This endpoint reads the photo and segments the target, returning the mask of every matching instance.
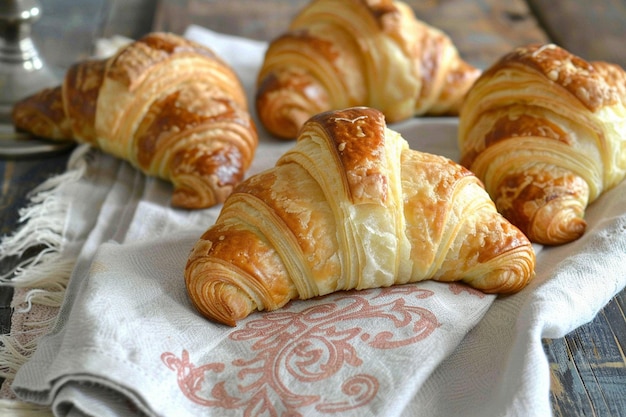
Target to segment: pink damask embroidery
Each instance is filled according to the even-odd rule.
[[[466,284],[457,282],[449,283],[449,288],[451,292],[457,295],[461,294],[463,292],[474,295],[482,299],[485,297],[485,293],[481,291],[471,287]]]
[[[359,346],[367,345],[375,349],[393,349],[416,343],[430,335],[440,325],[435,315],[427,309],[410,304],[413,300],[431,297],[434,292],[414,286],[397,286],[380,290],[348,292],[329,297],[329,302],[312,306],[301,311],[292,311],[293,304],[279,311],[259,315],[257,319],[248,320],[242,329],[233,331],[228,338],[249,348],[250,358],[236,358],[229,365],[238,368],[236,389],[210,373],[223,373],[227,365],[219,362],[196,366],[190,361],[188,352],[184,349],[180,358],[169,352],[162,354],[161,359],[171,369],[177,372],[178,384],[184,395],[192,401],[203,406],[243,410],[243,415],[300,416],[302,407],[312,406],[320,413],[336,413],[360,407],[372,401],[379,389],[379,383],[375,376],[357,370],[363,366],[363,360],[359,355]],[[334,393],[337,398],[325,398],[319,394],[307,392],[307,384],[329,380],[340,373],[346,377]],[[383,329],[372,333],[361,327],[364,319],[377,322],[371,329]]]

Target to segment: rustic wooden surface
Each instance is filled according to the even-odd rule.
[[[626,359],[625,355],[626,341],[626,290],[623,290],[601,310],[593,321],[576,329],[564,338],[544,341],[544,346],[551,366],[551,396],[555,417],[586,416],[597,416],[602,417],[626,415]]]
[[[570,51],[583,57],[588,60],[604,60],[618,64],[626,68],[626,0],[565,1],[545,0],[527,0],[529,7],[540,24],[544,27],[547,34],[554,42],[567,47]]]
[[[448,33],[466,60],[483,68],[515,46],[533,42],[553,41],[587,59],[603,59],[626,66],[626,0],[563,1],[547,0],[408,0],[418,17]],[[543,341],[552,372],[551,395],[555,417],[598,416],[626,416],[626,290],[620,293],[589,323],[580,327],[564,338]],[[182,33],[189,24],[194,23],[222,32],[263,40],[268,40],[278,35],[292,16],[309,0],[274,0],[270,1],[248,0],[227,1],[213,0],[112,0],[112,5],[99,32],[106,36],[119,33],[136,38],[148,28]],[[51,175],[64,171],[68,153],[40,159],[13,161],[0,159],[0,174],[3,180],[0,190],[0,235],[8,234],[17,227],[18,209],[25,205],[27,193]],[[0,329],[5,330],[10,311],[4,307],[10,294],[0,288]],[[64,33],[56,22],[37,32],[40,40],[53,33]],[[59,5],[61,0],[43,0],[44,5]],[[88,2],[97,2],[102,0],[84,0]]]

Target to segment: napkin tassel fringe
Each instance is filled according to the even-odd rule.
[[[0,271],[0,284],[15,288],[11,306],[13,310],[11,332],[0,336],[0,377],[5,379],[0,392],[6,393],[19,368],[28,361],[37,348],[39,338],[49,332],[56,320],[56,312],[62,304],[67,286],[76,261],[75,258],[64,256],[66,225],[70,207],[62,198],[62,187],[70,187],[84,177],[88,167],[89,147],[85,147],[75,150],[68,164],[69,168],[65,173],[52,177],[33,190],[29,195],[30,201],[29,205],[20,211],[20,227],[13,235],[5,236],[0,241],[0,259],[13,259],[14,266],[7,271]],[[21,416],[41,415],[42,407],[10,399],[0,399],[0,415]]]

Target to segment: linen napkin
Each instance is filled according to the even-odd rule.
[[[21,400],[50,407],[56,416],[215,416],[266,415],[453,416],[550,415],[548,364],[540,340],[544,337],[560,337],[591,319],[626,283],[626,218],[625,183],[604,195],[587,212],[589,230],[580,240],[558,248],[538,248],[537,278],[519,294],[503,298],[485,295],[463,285],[428,282],[384,289],[338,293],[312,300],[293,302],[279,312],[255,313],[232,328],[211,323],[198,315],[187,300],[182,275],[187,256],[196,239],[216,218],[219,208],[196,211],[177,210],[169,207],[170,185],[141,175],[126,164],[97,151],[78,149],[85,154],[74,163],[89,161],[83,177],[58,190],[58,197],[69,202],[62,255],[77,257],[56,323],[49,334],[40,339],[35,354],[19,369],[11,386]],[[266,44],[220,34],[192,26],[185,35],[208,45],[234,66],[251,98],[255,78]],[[456,158],[456,119],[414,119],[391,127],[401,132],[413,148]],[[261,141],[250,175],[269,166],[293,144],[273,140],[261,130]]]

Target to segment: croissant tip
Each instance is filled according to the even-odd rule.
[[[202,315],[213,322],[223,324],[232,327],[236,327],[238,320],[245,318],[248,314],[240,314],[228,306],[227,303],[214,299],[210,298],[204,300],[204,305],[199,305],[194,302],[198,311],[200,311]]]
[[[568,216],[564,215],[556,218],[546,227],[535,227],[531,224],[528,231],[528,236],[531,241],[541,244],[555,246],[572,242],[578,239],[585,233],[587,225],[586,221],[580,216],[575,214]]]
[[[214,317],[212,319],[230,327],[236,327],[237,325],[237,321],[231,318],[225,317],[219,317],[221,318]]]
[[[272,129],[272,134],[276,136],[277,138],[285,140],[293,140],[297,138],[300,130],[305,123],[313,114],[302,109],[297,108],[293,108],[288,111],[285,111],[282,116],[275,116],[275,120]]]
[[[510,261],[505,269],[495,269],[483,276],[481,280],[476,280],[468,283],[478,289],[488,294],[492,294],[500,296],[506,296],[516,294],[525,288],[534,278],[536,274],[535,269],[535,264],[536,260],[532,246],[530,245],[521,247],[514,251],[508,254]]]
[[[238,321],[248,316],[254,308],[252,300],[242,291],[236,285],[218,280],[213,280],[209,277],[203,276],[199,277],[187,276],[188,293],[192,303],[199,312],[211,321],[227,325],[231,327],[236,327]]]
[[[220,187],[212,182],[211,188],[204,185],[195,185],[191,184],[187,186],[182,184],[175,185],[171,200],[171,206],[187,209],[201,209],[213,207],[224,202],[227,197],[232,191],[233,186],[224,187]],[[188,181],[193,183],[193,180]]]

